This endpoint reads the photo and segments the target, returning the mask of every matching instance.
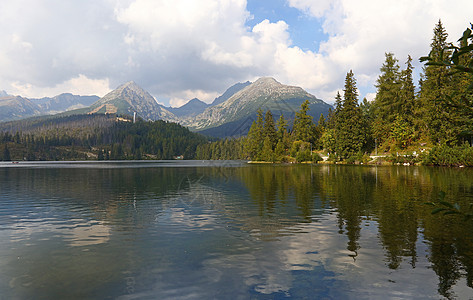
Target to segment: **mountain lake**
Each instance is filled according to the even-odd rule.
[[[473,220],[464,220],[461,215],[431,214],[433,208],[424,203],[441,200],[455,204],[466,213],[473,202],[473,169],[464,168],[392,167],[326,165],[256,165],[233,161],[120,161],[116,162],[38,162],[0,163],[0,299],[363,299],[406,299],[473,298]]]

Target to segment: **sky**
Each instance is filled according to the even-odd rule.
[[[82,95],[104,95],[121,84],[132,80],[153,95],[160,104],[177,107],[196,97],[209,103],[236,82],[254,81],[260,77],[270,76],[284,84],[299,86],[328,103],[333,103],[336,92],[342,90],[347,72],[353,69],[361,98],[373,99],[376,91],[375,84],[387,52],[393,52],[403,69],[408,55],[413,57],[417,80],[422,67],[417,58],[428,54],[435,24],[441,19],[449,35],[449,41],[455,42],[472,21],[473,0],[357,0],[130,0],[0,0],[0,91],[31,98],[50,97],[66,92]]]

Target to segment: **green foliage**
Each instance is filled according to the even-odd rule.
[[[264,137],[263,134],[264,127],[263,118],[263,113],[261,109],[258,109],[257,114],[257,120],[253,122],[252,126],[251,126],[244,144],[244,148],[248,158],[257,160],[263,146]]]
[[[406,117],[399,115],[397,115],[395,120],[392,125],[391,131],[391,135],[392,137],[396,143],[397,147],[401,148],[402,149],[406,148],[412,141],[414,134],[413,129],[411,125],[408,121]]]
[[[243,145],[243,141],[240,137],[240,139],[228,139],[220,140],[210,143],[206,143],[198,145],[196,152],[195,159],[204,160],[232,160],[247,159],[244,156]]]
[[[304,152],[302,151],[309,150],[310,152],[310,143],[302,141],[294,141],[292,145],[290,150],[290,154],[292,157],[296,157],[296,155],[300,152]]]
[[[316,128],[311,116],[306,113],[309,111],[309,102],[305,101],[301,106],[300,111],[296,113],[292,134],[287,131],[287,122],[282,114],[277,123],[277,130],[274,124],[274,119],[271,112],[267,110],[263,123],[263,112],[259,109],[257,119],[252,125],[247,137],[241,141],[243,145],[244,158],[256,161],[278,162],[291,161],[297,157],[296,161],[317,161],[320,157],[314,157],[311,152],[312,147],[319,139]],[[296,137],[302,138],[299,140],[295,140]],[[288,154],[292,155],[289,158]]]
[[[278,138],[275,125],[273,116],[270,110],[267,110],[265,117],[263,129],[263,135],[265,139],[268,138],[269,142],[268,141],[269,145],[268,146],[272,149],[275,147],[277,142]]]
[[[399,94],[401,89],[400,78],[400,74],[398,62],[393,53],[385,53],[386,58],[385,62],[381,68],[381,73],[376,82],[377,92],[374,104],[377,119],[380,119],[389,124],[394,120],[393,113],[400,113],[401,106]]]
[[[391,155],[387,157],[387,161],[393,163],[391,164],[406,165],[413,165],[417,164],[423,160],[424,159],[424,155],[415,155],[412,153],[403,154],[401,155],[397,153],[392,153]]]
[[[415,94],[415,88],[412,77],[413,69],[411,57],[409,55],[406,64],[406,69],[401,71],[398,62],[393,53],[385,53],[386,59],[380,70],[381,74],[378,78],[376,86],[377,90],[376,97],[369,109],[365,114],[372,118],[372,132],[373,136],[380,144],[393,138],[398,146],[402,148],[406,147],[413,129],[413,122],[412,118],[414,106]],[[408,129],[409,134],[409,138],[404,136],[402,130]]]
[[[473,166],[473,147],[470,147],[468,143],[464,143],[464,144],[460,146],[456,146],[452,147],[445,144],[434,147],[423,160],[422,163],[426,165],[445,166]]]
[[[314,136],[315,126],[313,122],[312,116],[308,115],[308,111],[310,110],[309,105],[309,100],[305,100],[301,105],[300,111],[296,112],[292,134],[294,140],[304,141],[305,142],[314,143]]]
[[[335,148],[337,155],[341,158],[347,158],[355,155],[363,150],[366,145],[368,128],[361,109],[358,103],[358,94],[356,86],[356,80],[352,71],[350,70],[347,74],[345,81],[345,86],[343,100],[341,104],[337,105],[335,116]]]
[[[465,128],[465,117],[462,112],[456,107],[451,105],[447,99],[453,100],[455,93],[459,90],[459,86],[458,78],[451,76],[451,67],[447,65],[431,63],[426,65],[424,69],[424,78],[420,91],[419,100],[421,104],[420,111],[426,133],[432,143],[437,144],[443,143],[449,145],[454,145],[458,144],[458,136]],[[452,53],[448,46],[447,41],[448,35],[440,20],[434,30],[434,34],[431,45],[431,50],[429,56],[432,61],[443,61],[447,57],[451,57]]]
[[[327,150],[330,154],[333,154],[336,150],[336,145],[337,147],[335,136],[335,130],[330,128],[325,130],[321,137],[321,142],[323,146],[323,148]]]
[[[262,161],[270,162],[274,162],[275,160],[275,155],[274,155],[272,143],[271,138],[270,136],[266,136],[263,143],[263,147],[261,153],[259,157]]]

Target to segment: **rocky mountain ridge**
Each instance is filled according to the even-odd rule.
[[[321,100],[308,93],[300,87],[284,85],[270,77],[263,77],[235,93],[226,101],[214,106],[209,107],[205,111],[194,118],[182,120],[180,123],[197,131],[205,130],[211,128],[220,126],[230,122],[234,122],[241,119],[250,118],[255,115],[258,109],[267,110],[271,110],[274,116],[278,116],[282,114],[287,118],[291,118],[299,109],[302,102],[308,99],[312,111],[318,120],[320,113],[326,114],[330,106]]]
[[[326,115],[331,106],[300,88],[295,86],[284,85],[270,77],[263,77],[252,83],[248,82],[235,84],[227,90],[210,105],[203,102],[198,99],[193,99],[186,104],[178,108],[165,107],[157,103],[156,99],[134,82],[131,81],[121,85],[101,98],[87,98],[88,101],[97,100],[86,108],[68,112],[68,114],[101,114],[108,113],[132,115],[135,113],[144,120],[162,120],[179,123],[195,131],[200,131],[206,134],[220,137],[240,135],[246,134],[252,122],[255,118],[258,109],[271,110],[275,119],[282,115],[291,121],[303,101],[309,100],[310,112],[316,122],[321,113]],[[35,99],[36,103],[27,99],[18,97],[16,106],[22,109],[21,113],[8,111],[4,114],[19,118],[27,116],[40,115],[45,109],[51,111],[52,106],[58,107],[59,104],[64,104],[61,110],[78,101],[76,96],[69,94],[63,94],[52,98]],[[12,101],[11,96],[0,98],[0,109],[6,98]],[[0,114],[0,121],[6,117]],[[234,133],[238,130],[238,134]]]
[[[85,112],[90,114],[97,113],[109,113],[126,114],[131,115],[135,112],[142,118],[146,120],[156,120],[161,119],[169,121],[178,122],[178,118],[162,106],[158,104],[153,96],[139,86],[135,82],[131,81],[121,85],[114,90],[110,92],[89,107]]]

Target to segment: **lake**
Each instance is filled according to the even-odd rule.
[[[284,299],[352,299],[473,298],[473,220],[465,221],[458,215],[431,214],[432,208],[424,203],[438,200],[442,192],[447,202],[457,203],[464,212],[473,201],[473,170],[465,168],[389,167],[322,165],[253,165],[232,161],[154,161],[150,162],[40,162],[0,163],[0,299]]]

